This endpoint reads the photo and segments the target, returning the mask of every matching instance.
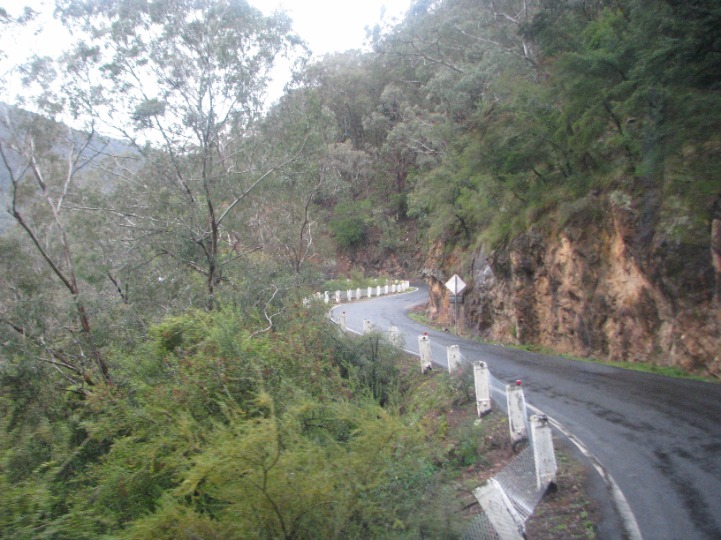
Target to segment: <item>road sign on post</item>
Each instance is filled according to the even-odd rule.
[[[466,283],[456,274],[448,280],[445,285],[451,292],[455,296],[459,295],[466,287]]]
[[[458,335],[458,312],[459,296],[461,292],[465,289],[466,283],[455,273],[445,284],[446,288],[453,294],[452,300],[455,305],[454,312],[454,316],[455,334]]]

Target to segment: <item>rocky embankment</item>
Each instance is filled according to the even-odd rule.
[[[430,316],[444,322],[452,320],[448,294],[442,283],[456,271],[468,282],[460,321],[464,328],[490,341],[519,344],[534,344],[562,353],[621,361],[640,362],[677,366],[689,372],[721,378],[721,215],[716,204],[704,238],[695,235],[690,241],[680,241],[670,222],[665,222],[661,211],[648,212],[649,201],[634,202],[621,193],[590,196],[572,212],[562,227],[536,227],[518,236],[507,246],[490,252],[480,249],[463,265],[459,256],[441,256],[442,246],[430,254],[424,272],[431,285]]]

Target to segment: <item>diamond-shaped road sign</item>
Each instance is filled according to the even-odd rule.
[[[456,274],[448,280],[445,285],[452,293],[454,295],[458,295],[466,286],[462,279]]]

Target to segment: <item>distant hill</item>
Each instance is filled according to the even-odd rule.
[[[4,164],[0,162],[0,233],[4,233],[14,222],[7,210],[9,202],[10,177],[9,172]],[[104,147],[104,152],[110,155],[135,155],[140,157],[136,149],[125,142],[118,139],[110,138],[100,135],[96,135],[93,142],[88,148],[87,152],[92,152],[94,148]],[[4,118],[9,118],[11,124],[26,117],[29,121],[33,117],[34,113],[0,102],[0,118],[4,119],[0,122],[0,141],[7,141],[12,135]],[[104,185],[104,189],[112,190],[113,175],[109,173],[100,176]],[[74,129],[70,131],[78,141],[85,140],[86,134]],[[11,162],[11,167],[20,164]],[[79,179],[82,185],[82,173]],[[12,162],[12,155],[7,156]],[[139,158],[138,167],[142,163]]]

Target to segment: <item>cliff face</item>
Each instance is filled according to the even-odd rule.
[[[678,366],[690,372],[721,377],[721,215],[712,219],[704,242],[682,242],[658,231],[664,229],[661,212],[653,211],[656,217],[651,227],[646,217],[648,201],[635,204],[622,196],[591,197],[556,231],[532,229],[514,239],[509,246],[489,253],[481,250],[473,254],[469,270],[459,272],[469,285],[463,306],[462,323],[466,330],[495,342],[537,344],[563,354]],[[441,275],[448,277],[459,268],[448,257],[441,263],[437,253],[431,255],[426,271],[431,283],[430,315],[446,322],[452,320]]]

